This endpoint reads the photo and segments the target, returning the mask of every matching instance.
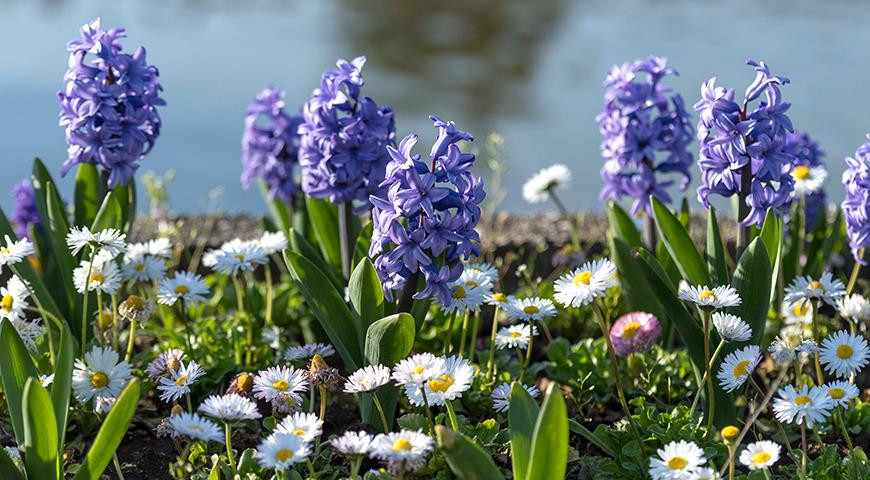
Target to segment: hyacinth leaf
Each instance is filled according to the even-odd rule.
[[[686,228],[687,232],[690,232],[691,215],[691,211],[689,203],[688,198],[684,197],[681,203],[681,207],[678,216],[677,216],[681,224]]]
[[[516,480],[526,480],[532,443],[535,426],[539,413],[539,406],[531,396],[519,382],[512,382],[509,402],[508,419],[509,423],[512,466],[513,475]]]
[[[493,461],[491,454],[472,440],[461,434],[439,424],[435,429],[439,450],[444,456],[452,472],[461,480],[492,480],[505,478]]]
[[[94,220],[90,227],[92,231],[98,231],[110,228],[116,228],[122,222],[122,207],[118,199],[118,194],[114,191],[109,191],[103,199],[102,203]]]
[[[651,197],[655,222],[659,235],[684,279],[694,285],[704,285],[709,284],[709,276],[705,265],[686,229],[676,216],[660,201],[656,197]]]
[[[101,195],[101,184],[99,171],[95,165],[86,163],[81,163],[78,167],[75,180],[74,199],[74,220],[76,225],[91,225],[95,218],[102,202]]]
[[[38,380],[34,378],[28,378],[23,394],[23,402],[25,466],[29,478],[40,479],[61,479],[61,472],[58,454],[59,450],[58,433],[54,410],[48,391],[40,385]]]
[[[637,260],[632,257],[630,246],[615,236],[610,239],[610,249],[611,259],[616,266],[624,299],[632,311],[645,311],[654,315],[662,322],[662,331],[667,332],[669,328],[668,318],[661,304],[654,295],[649,295],[650,287],[638,264]]]
[[[768,257],[771,263],[771,276],[769,284],[771,285],[769,303],[772,303],[777,292],[777,288],[773,288],[777,283],[780,269],[782,253],[783,235],[784,228],[782,219],[777,216],[773,209],[768,209],[762,228],[759,235],[767,249]]]
[[[137,201],[136,186],[135,181],[131,181],[127,184],[118,186],[111,192],[115,198],[119,205],[120,211],[120,216],[119,223],[113,226],[118,228],[124,233],[128,235],[130,234],[135,218],[136,213]]]
[[[1,321],[0,327],[0,373],[9,416],[11,420],[16,441],[19,445],[24,443],[24,430],[22,400],[26,383],[29,378],[38,378],[38,373],[35,365],[26,347],[11,322]]]
[[[292,226],[290,210],[286,204],[281,199],[276,196],[274,199],[270,199],[269,188],[267,184],[262,179],[258,178],[257,182],[265,203],[266,203],[272,220],[275,226],[281,231],[288,231]]]
[[[634,222],[621,206],[611,200],[608,204],[607,214],[611,230],[614,237],[620,240],[630,248],[642,247],[643,245],[639,230]]]
[[[825,215],[820,215],[819,223],[813,235],[813,240],[808,250],[806,273],[815,278],[821,275],[831,257],[833,252],[842,250],[842,244],[845,237],[845,226],[843,220],[842,211],[839,207],[830,225],[827,225]],[[790,282],[791,279],[785,279]]]
[[[357,237],[354,248],[354,263],[358,263],[364,258],[368,258],[368,254],[371,243],[371,239],[373,230],[373,224],[369,222],[361,227],[360,233]]]
[[[13,461],[4,449],[0,449],[0,478],[7,480],[25,480],[25,478]]]
[[[358,262],[348,281],[348,293],[351,305],[361,322],[360,331],[365,331],[375,321],[384,316],[384,296],[379,277],[372,263],[367,257]]]
[[[361,334],[357,329],[358,321],[348,307],[339,291],[334,287],[323,272],[312,262],[298,253],[285,250],[284,259],[290,273],[317,319],[348,368],[352,370],[358,369],[362,364],[363,357],[361,345]]]
[[[96,437],[79,469],[73,479],[78,480],[99,480],[129,427],[139,399],[140,384],[138,379],[133,378],[122,391],[106,417]]]
[[[371,365],[381,365],[392,367],[410,354],[415,338],[415,325],[413,317],[406,313],[399,313],[375,321],[367,328],[364,348],[366,364]],[[378,397],[383,407],[388,425],[392,425],[398,398],[399,391],[394,385],[385,385],[377,390]],[[368,395],[360,396],[360,408],[364,422],[376,428],[381,428],[381,421],[372,401]]]
[[[72,375],[76,345],[69,328],[64,325],[61,335],[55,368],[54,378],[50,390],[52,402],[57,419],[58,435],[61,450],[65,442],[65,437],[70,401]],[[62,456],[62,450],[58,453]]]
[[[707,213],[707,231],[706,240],[707,244],[706,251],[708,272],[709,270],[710,282],[714,285],[723,285],[729,282],[725,257],[726,253],[720,232],[718,222],[714,208],[710,208]]]
[[[732,283],[743,303],[737,308],[739,316],[751,326],[753,331],[753,338],[747,343],[758,344],[764,331],[770,305],[772,269],[767,248],[762,237],[758,237],[749,244],[739,259]],[[720,357],[724,357],[724,353]]]
[[[344,286],[343,282],[338,278],[334,269],[330,266],[326,264],[319,251],[302,235],[296,229],[290,229],[287,236],[289,240],[290,249],[313,262],[328,279],[333,286],[337,289],[342,289]]]
[[[325,258],[330,265],[340,272],[341,266],[341,255],[340,242],[338,228],[338,214],[336,206],[327,201],[310,197],[306,197],[306,204],[309,218]]]
[[[564,398],[558,384],[552,382],[547,389],[535,426],[529,456],[529,463],[525,479],[530,480],[563,480],[567,469],[569,436],[567,412]]]

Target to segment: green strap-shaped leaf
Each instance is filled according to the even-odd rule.
[[[137,205],[137,192],[135,180],[131,180],[128,184],[118,186],[112,191],[113,195],[118,203],[120,208],[120,217],[119,222],[115,227],[120,229],[124,233],[130,235],[135,218]]]
[[[70,400],[71,384],[75,353],[75,342],[68,327],[64,326],[61,335],[60,344],[56,360],[54,379],[51,385],[51,398],[57,421],[59,446],[62,450],[65,441],[65,437]],[[63,453],[61,449],[59,456]]]
[[[714,208],[710,208],[707,212],[707,249],[706,253],[707,257],[707,265],[711,283],[717,286],[729,283],[725,256],[726,254],[722,240]]]
[[[366,331],[372,323],[384,316],[384,296],[379,277],[371,261],[367,257],[360,260],[351,274],[348,283],[348,289],[351,305],[361,322],[360,332]]]
[[[458,432],[453,431],[443,426],[439,425],[435,428],[438,444],[441,452],[444,456],[452,472],[461,480],[493,480],[505,478],[494,463],[491,454],[476,443]]]
[[[339,270],[341,269],[341,260],[340,243],[338,231],[338,216],[337,207],[328,201],[309,197],[306,197],[306,204],[309,218],[321,248],[324,256],[331,266]]]
[[[664,204],[655,197],[651,197],[653,212],[658,233],[684,279],[695,285],[709,285],[709,278],[706,267],[702,259],[684,226]]]
[[[329,280],[336,289],[343,289],[345,283],[338,276],[335,269],[324,260],[320,251],[313,246],[308,240],[295,229],[290,229],[288,232],[289,248],[304,257],[316,265]]]
[[[358,263],[364,258],[368,258],[368,254],[371,243],[373,225],[371,220],[361,227],[360,233],[357,237],[354,249],[354,264]]]
[[[608,444],[606,440],[600,437],[595,433],[589,430],[584,426],[578,422],[572,419],[569,419],[568,424],[570,431],[579,435],[580,435],[603,452],[615,459],[617,458],[617,452]]]
[[[739,316],[751,326],[753,331],[753,338],[747,343],[758,344],[764,331],[770,306],[772,268],[768,255],[768,251],[762,238],[758,237],[749,244],[740,257],[733,278],[732,285],[737,291],[742,301],[738,308]],[[720,358],[724,358],[724,351]]]
[[[94,220],[90,227],[92,231],[98,231],[110,228],[117,228],[121,225],[123,216],[122,207],[118,199],[119,195],[116,191],[111,191],[106,194]]]
[[[2,380],[4,395],[6,399],[9,416],[11,420],[17,444],[24,444],[24,429],[22,400],[25,386],[28,378],[38,378],[38,373],[28,350],[10,321],[0,321],[0,376]]]
[[[0,449],[0,478],[7,480],[25,480],[25,478],[13,461],[4,449]]]
[[[530,462],[530,457],[533,435],[539,412],[539,408],[536,402],[520,383],[514,382],[511,386],[509,401],[508,419],[511,438],[511,454],[513,475],[516,480],[532,479],[527,474]]]
[[[611,200],[608,204],[607,214],[609,223],[613,236],[623,242],[631,248],[641,247],[643,245],[640,233],[635,223],[622,207]]]
[[[60,464],[58,455],[59,451],[58,432],[55,418],[55,414],[48,391],[40,385],[38,379],[28,378],[23,395],[24,436],[25,466],[29,478],[51,480],[59,480],[61,476]]]
[[[777,292],[776,287],[781,267],[781,263],[783,239],[783,232],[784,228],[782,219],[776,214],[772,208],[769,208],[762,226],[759,236],[763,241],[768,253],[769,262],[771,262],[770,295],[769,303],[773,302]]]
[[[526,479],[531,480],[564,480],[568,461],[568,444],[569,436],[567,414],[564,398],[557,384],[553,381],[547,389],[535,427],[532,442]]]
[[[101,181],[99,171],[94,164],[83,163],[78,166],[75,182],[74,199],[74,219],[76,225],[91,225],[95,218],[102,202],[101,191]]]
[[[290,210],[285,202],[276,196],[273,200],[269,198],[269,188],[262,179],[257,179],[258,185],[263,196],[264,201],[268,207],[272,220],[280,231],[287,231],[292,227]]]
[[[824,219],[824,214],[820,214],[819,224],[814,235],[814,244],[817,237],[824,237],[819,242],[821,246],[808,250],[808,264],[806,268],[807,273],[815,278],[821,276],[832,256],[832,252],[841,251],[843,241],[845,237],[845,226],[843,221],[842,210],[838,207],[836,213],[829,227]],[[792,279],[786,279],[787,284]]]
[[[107,466],[129,427],[139,399],[139,393],[140,387],[139,380],[134,377],[122,391],[117,400],[104,420],[102,425],[82,464],[74,477],[74,480],[98,480]]]
[[[415,325],[413,317],[406,313],[398,313],[375,321],[367,329],[364,348],[366,364],[375,365],[379,364],[391,367],[409,355],[412,349],[415,338]],[[398,398],[399,389],[392,385],[385,385],[377,390],[377,394],[384,410],[388,425],[392,425]],[[360,408],[364,422],[377,428],[381,428],[381,421],[372,401],[368,396],[360,396]]]
[[[662,331],[668,332],[668,319],[661,304],[655,296],[649,294],[650,287],[638,264],[638,260],[632,256],[629,246],[618,238],[612,237],[610,244],[611,259],[617,267],[623,297],[631,310],[650,312],[663,322]]]

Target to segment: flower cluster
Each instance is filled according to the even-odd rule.
[[[247,189],[253,179],[261,179],[268,188],[270,199],[278,198],[284,202],[290,202],[298,189],[295,173],[295,168],[298,162],[299,138],[298,130],[303,120],[301,115],[289,115],[285,110],[284,90],[270,86],[265,88],[257,94],[246,112],[245,128],[242,140],[242,157],[243,171],[241,177],[242,184]]]
[[[381,186],[385,188],[383,195],[371,195],[373,225],[374,225],[369,255],[376,258],[375,265],[382,282],[385,294],[392,299],[393,291],[402,288],[409,279],[419,273],[425,277],[426,288],[415,294],[415,298],[435,297],[444,307],[451,303],[451,283],[458,279],[463,270],[461,259],[479,255],[479,235],[475,229],[481,217],[480,205],[485,196],[482,179],[470,172],[475,160],[474,154],[462,152],[456,142],[473,139],[470,135],[457,129],[453,122],[445,122],[435,116],[430,116],[439,133],[430,153],[431,164],[421,161],[419,154],[412,154],[411,150],[417,142],[417,134],[408,135],[399,143],[399,148],[387,147],[391,160],[387,167],[387,175]]]
[[[24,179],[12,189],[11,195],[15,200],[15,205],[10,220],[14,225],[17,238],[29,238],[29,228],[33,228],[38,230],[42,230],[42,222],[37,208],[35,194],[34,190],[29,180]]]
[[[694,132],[689,115],[685,109],[682,97],[659,83],[667,75],[676,74],[675,70],[667,66],[667,59],[651,56],[645,59],[611,67],[604,84],[607,88],[603,110],[596,118],[602,138],[601,150],[605,163],[600,172],[605,184],[599,198],[617,200],[627,197],[635,199],[630,212],[651,214],[649,199],[652,195],[666,202],[671,201],[667,189],[674,181],[663,181],[657,177],[663,174],[678,174],[681,190],[686,190],[691,179],[689,171],[693,158],[687,148]]]
[[[123,28],[103,29],[99,17],[80,28],[81,38],[70,41],[66,48],[70,52],[69,67],[64,78],[66,86],[58,95],[61,107],[59,124],[65,127],[68,146],[68,157],[60,171],[64,176],[72,166],[85,163],[97,165],[109,172],[108,186],[112,188],[129,183],[138,167],[138,162],[152,149],[160,131],[161,121],[156,107],[166,104],[159,95],[162,89],[157,68],[147,64],[145,48],[140,46],[133,54],[122,53],[120,41],[126,34]]]
[[[870,246],[870,141],[857,148],[854,158],[850,157],[846,158],[847,169],[843,174],[842,179],[845,189],[845,197],[842,203],[842,207],[851,249],[855,258],[860,260],[859,256],[860,250]]]
[[[748,60],[747,64],[753,66],[757,76],[746,90],[742,105],[735,102],[735,90],[715,86],[715,76],[703,84],[701,91],[702,98],[694,106],[695,111],[701,112],[698,127],[698,138],[701,143],[699,163],[702,184],[698,189],[699,200],[709,208],[711,195],[715,194],[727,197],[739,195],[749,209],[748,214],[739,220],[741,225],[760,225],[769,207],[781,213],[791,198],[795,182],[790,173],[795,163],[795,156],[788,143],[788,134],[793,131],[791,119],[786,115],[791,103],[782,101],[780,87],[790,80],[772,74],[765,63]],[[748,174],[750,179],[742,178]]]
[[[379,107],[372,98],[361,96],[361,89],[364,83],[361,71],[365,62],[365,57],[358,57],[350,62],[341,59],[337,63],[337,69],[324,71],[319,88],[315,89],[303,109],[303,121],[298,130],[300,135],[299,160],[302,170],[302,189],[309,197],[326,198],[336,204],[355,200],[367,203],[369,195],[380,193],[380,183],[384,178],[386,166],[389,160],[385,147],[394,145],[395,139],[394,113],[390,107]]]

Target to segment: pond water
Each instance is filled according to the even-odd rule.
[[[488,131],[503,134],[507,148],[504,210],[531,211],[520,195],[522,183],[536,170],[555,162],[565,163],[574,171],[574,183],[564,199],[573,209],[599,209],[599,136],[594,118],[602,106],[602,81],[609,66],[651,54],[668,57],[681,76],[669,82],[691,105],[699,96],[700,84],[711,76],[741,92],[755,75],[743,62],[748,57],[766,60],[776,73],[790,77],[793,83],[784,89],[796,127],[810,132],[828,153],[831,199],[840,201],[843,157],[852,154],[870,128],[870,95],[866,86],[870,61],[870,4],[858,1],[725,2],[612,0],[604,2],[557,0],[506,0],[378,1],[374,0],[113,2],[94,1],[0,1],[0,41],[7,46],[0,72],[0,207],[11,208],[8,191],[30,171],[31,158],[38,154],[56,173],[65,156],[64,132],[57,124],[57,97],[66,65],[65,44],[89,18],[103,16],[104,25],[127,27],[126,50],[146,45],[149,62],[159,66],[168,106],[162,109],[163,135],[139,171],[175,169],[177,178],[169,190],[174,211],[201,211],[210,190],[223,186],[223,206],[230,211],[263,211],[259,192],[240,189],[240,137],[245,107],[258,89],[269,83],[286,88],[288,104],[301,104],[336,58],[367,54],[366,92],[379,103],[394,105],[400,136],[418,131],[426,143],[434,134],[426,116],[434,112],[484,140]],[[72,174],[62,181],[61,190],[71,196]],[[686,194],[694,200],[694,185]]]

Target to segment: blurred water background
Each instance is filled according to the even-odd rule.
[[[599,209],[600,138],[594,119],[602,106],[603,79],[609,66],[652,54],[666,56],[681,75],[668,81],[691,106],[697,100],[702,82],[715,74],[721,85],[736,87],[739,96],[755,74],[743,63],[749,56],[768,62],[774,73],[790,77],[793,83],[783,89],[796,127],[809,132],[828,154],[830,199],[842,200],[840,181],[844,156],[851,155],[870,129],[870,94],[866,85],[870,68],[870,3],[857,0],[700,2],[691,0],[611,0],[598,2],[561,0],[428,0],[148,1],[86,1],[0,0],[0,41],[5,47],[0,74],[0,207],[11,208],[10,189],[30,172],[32,156],[41,156],[56,175],[66,155],[63,130],[57,126],[57,98],[67,62],[66,41],[78,35],[78,26],[99,15],[105,25],[127,27],[126,51],[145,44],[149,62],[159,67],[167,106],[162,109],[163,131],[154,150],[141,165],[140,172],[175,170],[177,178],[169,187],[174,211],[203,211],[210,190],[223,187],[223,207],[231,211],[264,211],[259,191],[243,191],[240,185],[240,141],[244,110],[257,90],[270,83],[286,89],[288,105],[301,105],[336,58],[367,55],[365,94],[396,109],[399,136],[419,131],[425,147],[435,134],[426,115],[432,112],[451,120],[483,141],[490,131],[505,138],[504,209],[513,212],[532,211],[521,197],[521,185],[535,170],[556,162],[566,163],[574,172],[573,186],[563,199],[574,209]],[[61,181],[62,192],[70,197],[74,174]],[[695,202],[694,184],[685,194]]]

